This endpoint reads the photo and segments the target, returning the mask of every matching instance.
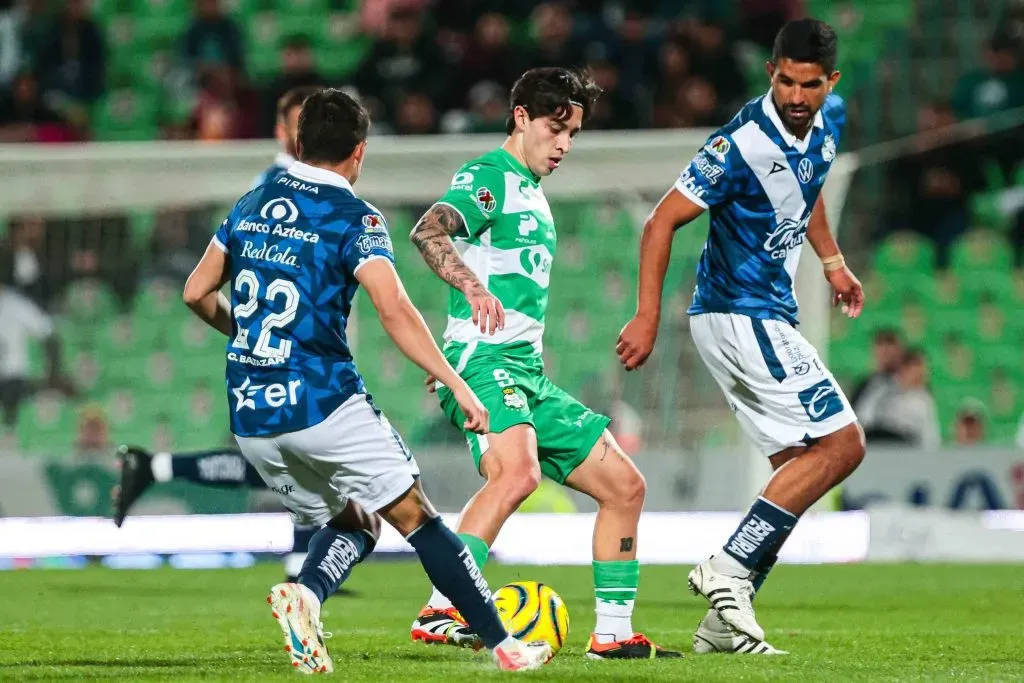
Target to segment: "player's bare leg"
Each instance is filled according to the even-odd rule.
[[[639,522],[646,494],[646,482],[634,463],[621,449],[609,431],[605,430],[584,461],[570,473],[564,484],[593,498],[599,505],[593,536],[593,561],[596,602],[596,624],[588,645],[587,657],[595,659],[646,659],[658,657],[680,657],[679,653],[662,649],[633,629],[631,618],[639,581],[639,565],[636,560]]]
[[[722,620],[739,632],[759,641],[764,641],[764,632],[755,619],[752,604],[753,598],[777,560],[779,551],[801,515],[830,490],[839,484],[857,468],[865,454],[863,431],[857,423],[852,423],[806,447],[789,448],[770,457],[775,472],[736,531],[721,551],[692,571],[688,579],[692,589],[706,598]]]

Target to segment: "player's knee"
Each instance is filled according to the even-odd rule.
[[[622,507],[642,507],[646,496],[647,486],[644,476],[635,467],[631,467],[620,476],[615,477],[614,497],[617,504]]]
[[[863,430],[857,422],[842,430],[838,451],[847,474],[856,470],[863,460],[866,454],[866,445]]]
[[[495,487],[506,493],[511,504],[517,506],[534,492],[539,486],[541,479],[541,472],[539,466],[524,466],[513,468],[505,468],[496,476],[489,480]]]

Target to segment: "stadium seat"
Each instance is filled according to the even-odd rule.
[[[88,279],[81,279],[70,283],[65,290],[60,307],[60,312],[68,319],[74,322],[89,325],[101,325],[113,316],[116,308],[114,295],[106,283],[98,280]]]
[[[1003,237],[993,232],[979,230],[966,234],[954,243],[951,252],[951,268],[954,273],[966,281],[973,277],[983,277],[988,278],[998,274],[1004,277],[1010,272],[1012,253]]]
[[[927,273],[934,270],[935,262],[935,249],[931,242],[925,238],[914,233],[904,232],[899,232],[891,235],[879,246],[875,253],[873,261],[873,267],[876,272],[889,274],[898,271],[909,271],[921,273]]]
[[[76,430],[76,421],[75,414],[68,403],[57,395],[48,392],[37,395],[22,405],[18,415],[17,434],[20,448],[26,452],[45,456],[49,458],[58,458],[70,455]]]
[[[96,139],[102,141],[135,141],[152,139],[157,136],[158,128],[157,124],[158,98],[154,94],[143,89],[125,88],[109,92],[98,101],[93,112],[93,131]]]
[[[177,319],[184,316],[185,312],[181,300],[181,286],[166,279],[152,279],[143,283],[133,302],[133,316],[145,320],[158,320]]]

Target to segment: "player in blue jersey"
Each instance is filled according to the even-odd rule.
[[[479,433],[488,430],[489,413],[444,358],[394,270],[391,241],[382,214],[354,194],[365,153],[369,118],[365,109],[347,94],[330,88],[307,97],[300,115],[296,146],[299,161],[275,181],[247,193],[236,203],[186,284],[184,300],[201,319],[228,337],[225,375],[231,427],[242,452],[300,524],[323,525],[312,540],[297,582],[273,585],[268,601],[283,632],[291,664],[306,674],[333,670],[319,621],[321,603],[346,579],[353,565],[373,548],[366,534],[352,532],[345,518],[351,500],[369,514],[378,513],[408,539],[432,582],[448,596],[483,639],[501,670],[536,668],[552,655],[549,645],[527,645],[508,636],[490,599],[491,593],[468,549],[443,523],[423,493],[416,462],[398,434],[373,403],[349,351],[345,330],[357,287],[364,286],[385,330],[409,359],[453,388],[466,417],[466,428]],[[229,281],[232,294],[229,302],[219,289]]]
[[[844,102],[831,91],[840,78],[836,68],[837,39],[833,30],[823,22],[805,18],[785,25],[777,36],[769,69],[770,92],[751,101],[701,149],[645,222],[641,244],[638,310],[621,333],[616,350],[627,371],[640,367],[653,350],[661,313],[661,295],[674,232],[710,209],[710,234],[699,261],[696,290],[689,311],[691,332],[700,355],[723,391],[746,433],[776,471],[721,551],[689,573],[690,588],[707,598],[711,608],[695,634],[695,651],[774,653],[755,617],[751,601],[776,561],[778,553],[802,513],[855,470],[865,455],[863,433],[844,394],[814,349],[798,331],[793,282],[802,243],[807,238],[820,259],[836,304],[850,317],[859,316],[865,300],[860,283],[850,271],[830,231],[820,193],[841,138],[846,117]]]
[[[141,447],[124,445],[118,448],[117,457],[120,474],[120,483],[113,492],[114,522],[120,528],[132,505],[154,484],[175,481],[187,481],[199,485],[223,488],[244,488],[266,489],[263,479],[235,448],[217,448],[191,452],[161,453],[154,454]],[[288,167],[295,162],[295,143],[299,116],[304,100],[321,88],[314,86],[299,86],[288,91],[278,100],[275,137],[281,147],[272,164],[257,177],[252,189],[273,181],[287,172]],[[293,530],[293,548],[284,558],[285,572],[290,581],[296,578],[304,560],[309,541],[317,529],[313,527],[295,526]],[[375,537],[379,530],[379,519],[363,514],[355,514],[352,519],[371,523],[363,530]]]
[[[296,161],[295,143],[299,117],[303,103],[307,97],[321,89],[319,86],[300,86],[289,90],[278,99],[276,112],[275,137],[282,150],[275,156],[274,162],[256,178],[250,189],[254,189],[275,180],[286,172],[290,165]]]

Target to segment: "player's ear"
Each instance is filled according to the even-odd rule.
[[[513,116],[517,129],[524,131],[528,125],[530,118],[526,108],[518,104],[513,111]]]
[[[365,155],[366,146],[368,141],[364,140],[358,144],[353,151],[353,157],[356,162],[360,164],[362,163]]]
[[[828,83],[829,93],[833,90],[839,81],[841,77],[841,73],[837,70],[832,73],[828,78]]]
[[[767,60],[766,63],[766,71],[768,75],[770,80],[773,80],[775,68],[775,66],[771,60]]]
[[[295,145],[296,159],[301,160],[303,156],[302,151],[302,146],[297,136],[296,138]]]

